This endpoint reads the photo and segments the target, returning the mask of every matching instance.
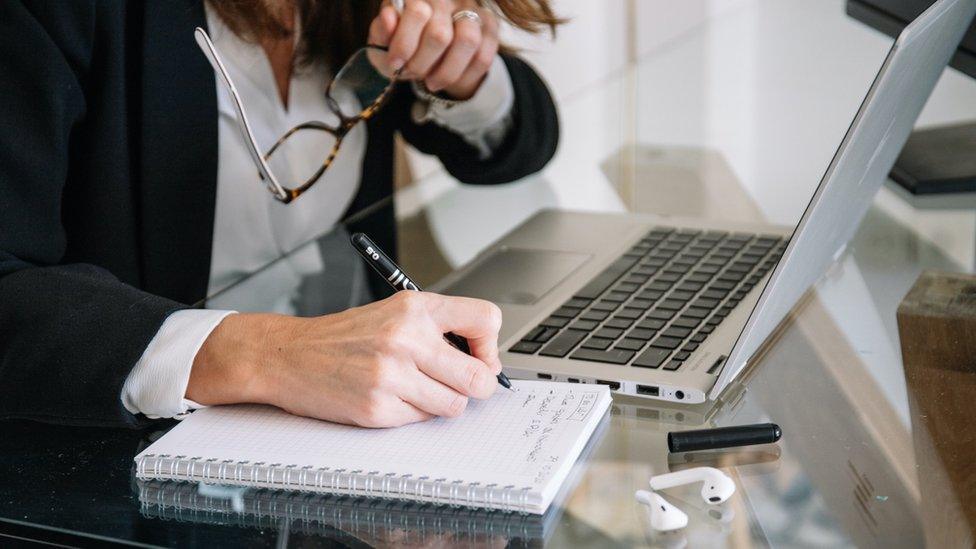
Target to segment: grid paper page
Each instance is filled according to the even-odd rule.
[[[529,486],[538,494],[555,492],[611,402],[607,387],[538,381],[513,381],[516,392],[500,390],[488,401],[471,401],[463,415],[457,418],[436,418],[426,422],[388,429],[371,429],[352,427],[291,415],[276,408],[256,405],[219,406],[198,410],[139,455],[180,455],[192,458],[277,463],[288,466],[374,471],[380,474],[404,474],[471,483]]]

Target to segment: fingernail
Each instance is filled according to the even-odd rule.
[[[404,60],[397,58],[392,58],[389,60],[389,64],[392,70],[396,71],[401,69],[404,64]]]

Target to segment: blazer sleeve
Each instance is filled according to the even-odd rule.
[[[70,183],[71,136],[85,117],[85,76],[90,57],[95,15],[91,3],[35,3],[6,0],[0,3],[0,162],[0,418],[23,418],[70,424],[112,426],[138,426],[143,420],[129,413],[120,402],[121,388],[127,375],[167,316],[184,305],[145,293],[122,282],[106,270],[90,264],[62,264],[68,239],[61,221],[64,188]]]
[[[409,115],[414,97],[408,86],[403,86],[395,99],[399,104],[396,108],[401,117],[399,128],[405,139],[422,152],[436,155],[450,174],[462,182],[470,184],[498,184],[516,180],[541,170],[553,156],[558,145],[559,125],[555,104],[546,84],[526,62],[517,57],[502,54],[511,78],[515,97],[512,114],[513,125],[507,137],[488,159],[481,160],[477,150],[458,135],[433,123],[415,124]]]

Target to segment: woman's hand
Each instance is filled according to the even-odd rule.
[[[404,12],[400,15],[387,0],[370,27],[369,43],[389,47],[389,63],[394,71],[403,67],[402,78],[422,81],[431,92],[443,92],[455,99],[464,100],[474,95],[491,66],[499,47],[498,22],[491,10],[481,8],[474,0],[405,0]],[[480,15],[481,24],[465,18],[453,22],[453,15],[462,10],[471,10]]]
[[[469,398],[490,398],[497,386],[496,376],[501,370],[496,343],[502,315],[495,305],[486,301],[404,290],[385,300],[336,314],[311,319],[265,314],[240,314],[227,316],[210,335],[198,353],[191,371],[186,397],[201,404],[222,404],[248,402],[272,404],[295,414],[368,427],[390,427],[425,420],[435,416],[455,417],[464,411]],[[467,338],[473,356],[469,356],[449,345],[442,337],[448,331]]]

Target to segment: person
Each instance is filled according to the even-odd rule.
[[[437,156],[451,175],[468,184],[496,184],[518,179],[541,169],[554,153],[559,135],[556,110],[545,84],[526,63],[498,46],[502,18],[531,33],[559,24],[546,0],[405,0],[401,13],[387,0],[206,0],[146,2],[10,0],[0,3],[0,258],[0,416],[81,425],[140,427],[155,418],[179,417],[197,407],[229,403],[266,403],[312,418],[383,428],[462,412],[470,398],[488,398],[496,388],[500,311],[488,301],[405,291],[367,305],[313,318],[190,308],[215,289],[366,207],[381,206],[354,229],[366,231],[388,252],[396,247],[391,193],[394,132],[422,151]],[[388,69],[401,72],[381,110],[349,131],[325,177],[288,205],[269,195],[247,151],[228,95],[192,37],[195,27],[205,28],[240,88],[257,141],[265,145],[300,120],[335,120],[323,93],[343,60],[368,43],[386,48]],[[449,346],[441,335],[450,330],[469,339],[471,357]]]

